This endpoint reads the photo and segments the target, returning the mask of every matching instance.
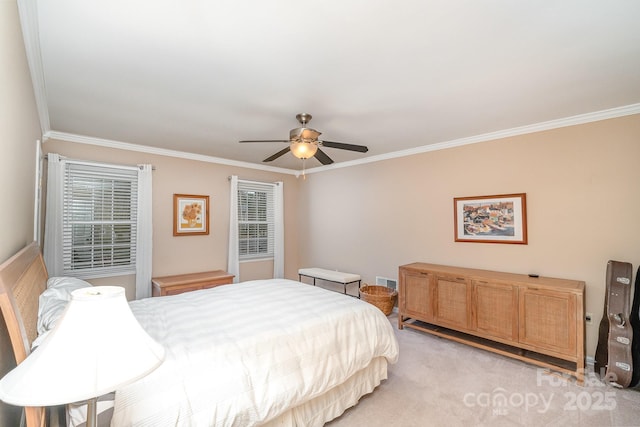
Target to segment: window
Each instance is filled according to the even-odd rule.
[[[244,181],[238,181],[238,242],[239,256],[241,260],[264,258],[272,258],[274,254],[274,184],[267,184]]]
[[[136,253],[138,190],[138,180],[137,171],[132,168],[66,162],[64,167],[62,209],[63,269],[65,274],[84,278],[108,276],[118,274],[136,274]]]

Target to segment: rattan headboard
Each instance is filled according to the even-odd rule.
[[[0,308],[6,324],[15,357],[17,363],[21,363],[30,353],[31,344],[37,336],[37,320],[39,295],[45,290],[48,276],[39,246],[35,242],[30,244],[6,261],[0,267]],[[44,408],[26,408],[25,413],[28,427],[45,425]]]

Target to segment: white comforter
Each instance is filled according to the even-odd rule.
[[[331,389],[368,365],[373,358],[382,356],[392,363],[397,360],[398,346],[390,322],[376,307],[357,299],[290,280],[246,282],[168,297],[152,298],[132,302],[131,307],[136,317],[153,338],[166,347],[166,359],[156,371],[116,393],[113,426],[156,426],[171,425],[218,426],[256,426]]]

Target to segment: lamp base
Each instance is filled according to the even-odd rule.
[[[97,422],[97,397],[87,400],[87,414],[86,427],[97,427],[98,423]]]

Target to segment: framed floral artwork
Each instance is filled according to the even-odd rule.
[[[455,242],[507,243],[516,244],[527,244],[526,197],[525,193],[512,194],[454,198],[454,218]]]
[[[209,196],[180,194],[173,194],[174,205],[173,212],[173,236],[199,235],[209,235]]]

